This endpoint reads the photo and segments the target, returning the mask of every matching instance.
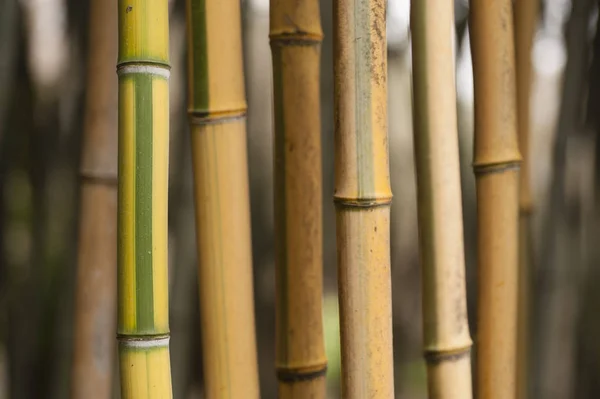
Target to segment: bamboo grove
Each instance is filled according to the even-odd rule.
[[[333,200],[335,212],[341,363],[341,398],[393,398],[398,387],[395,379],[392,313],[391,215],[392,199],[388,121],[388,71],[385,0],[333,0],[333,106],[334,148],[328,156],[334,163],[334,192],[323,191],[321,55],[323,36],[320,0],[270,0],[269,30],[272,70],[275,296],[275,364],[278,398],[327,398],[327,363],[323,317],[324,271],[334,265],[324,264],[323,197]],[[477,334],[472,340],[467,314],[467,288],[455,73],[454,0],[412,1],[410,14],[412,62],[413,136],[416,177],[423,327],[423,360],[426,365],[428,397],[444,399],[529,398],[530,312],[532,257],[530,216],[532,207],[529,136],[531,69],[530,57],[538,4],[530,0],[511,0],[471,0],[469,22],[475,95],[473,172],[476,180],[477,220]],[[119,0],[116,9],[103,0],[90,0],[89,70],[81,174],[81,212],[71,397],[107,399],[112,393],[112,345],[117,348],[121,398],[172,398],[169,313],[168,212],[170,105],[169,1],[165,0]],[[198,281],[204,398],[260,398],[251,224],[247,119],[246,82],[240,0],[186,0],[187,111],[193,174]],[[105,349],[98,363],[98,347]]]

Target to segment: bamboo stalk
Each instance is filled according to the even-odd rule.
[[[448,33],[454,30],[454,3],[450,0],[412,1],[411,13],[414,113],[414,133],[418,196],[418,208],[423,290],[424,348],[428,371],[429,398],[468,399],[472,397],[471,363],[470,358],[472,342],[470,336],[467,315],[461,191],[454,68],[453,37]]]
[[[242,52],[240,2],[236,0],[187,0],[188,31],[189,99],[188,110],[191,128],[193,166],[195,181],[196,226],[198,243],[200,298],[205,380],[205,396],[209,398],[259,398],[254,310],[246,130],[246,106]]]
[[[274,145],[276,252],[276,366],[279,383],[279,398],[325,398],[327,361],[324,346],[322,304],[323,274],[322,267],[322,215],[320,85],[320,57],[322,33],[318,0],[272,0],[270,10],[270,36],[273,64],[275,135]]]
[[[474,171],[476,176],[478,231],[478,300],[477,397],[482,399],[495,398],[513,398],[516,394],[517,317],[519,168],[521,160],[517,141],[516,99],[512,5],[510,0],[471,0],[471,13],[470,32],[473,61],[475,100],[475,130]]]
[[[118,0],[119,25],[118,84],[119,89],[118,252],[118,327],[121,393],[121,398],[172,398],[169,350],[167,214],[168,196],[169,103],[168,6],[167,0]]]
[[[517,97],[517,120],[519,147],[523,159],[519,175],[519,256],[518,311],[517,365],[517,397],[523,399],[529,398],[529,378],[530,334],[529,329],[531,286],[531,277],[533,272],[531,218],[533,207],[530,180],[530,156],[529,147],[530,125],[530,94],[532,69],[531,60],[531,52],[537,19],[538,0],[517,0],[515,4],[514,15]]]
[[[72,367],[71,398],[111,399],[115,348],[113,337],[116,326],[116,274],[114,268],[117,257],[117,243],[115,239],[117,228],[117,97],[117,79],[114,73],[114,60],[117,55],[117,11],[112,3],[101,0],[95,0],[90,3],[90,34],[88,66],[88,78],[81,172],[81,216],[76,293],[76,304],[74,340],[74,355]]]
[[[334,88],[335,110],[335,191],[340,312],[342,367],[342,398],[394,398],[390,255],[390,206],[392,198],[389,175],[387,120],[387,53],[385,31],[385,0],[335,0],[334,5]]]

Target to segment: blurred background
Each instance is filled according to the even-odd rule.
[[[0,0],[0,398],[68,398],[73,350],[73,325],[80,194],[79,177],[86,85],[89,14],[88,0]],[[596,40],[597,3],[590,0],[542,0],[532,56],[533,67],[531,133],[532,184],[535,204],[533,216],[534,276],[532,327],[531,375],[532,399],[600,398],[600,387],[600,225],[600,129],[600,34]],[[388,50],[389,134],[392,187],[392,265],[396,398],[426,398],[426,376],[421,350],[421,303],[413,148],[409,0],[388,0]],[[186,68],[185,5],[183,0],[170,0],[171,101],[169,224],[171,351],[174,398],[202,398],[202,376],[190,143],[186,112]],[[248,105],[248,147],[250,175],[256,317],[262,398],[276,398],[274,363],[274,289],[271,56],[268,38],[268,0],[243,0],[242,4],[245,71]],[[331,398],[339,397],[339,336],[333,191],[333,105],[332,0],[321,0],[324,34],[321,71],[324,233],[324,316],[329,363],[328,384]],[[476,216],[474,175],[471,168],[473,141],[473,81],[467,21],[468,0],[455,0],[456,36],[456,68],[469,316],[472,337],[476,338]],[[115,397],[118,397],[118,377],[115,364]]]

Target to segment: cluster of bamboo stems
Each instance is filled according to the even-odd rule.
[[[109,342],[115,297],[122,398],[171,398],[167,268],[167,213],[169,113],[168,1],[164,0],[118,0],[118,16],[106,1],[93,0],[90,51],[90,82],[82,176],[83,199],[73,397],[109,398],[112,362]],[[253,297],[245,97],[239,0],[187,0],[189,112],[194,175],[200,296],[206,398],[259,398]],[[342,360],[342,398],[394,398],[390,261],[390,216],[391,194],[387,129],[386,0],[334,0],[335,191]],[[526,161],[519,176],[521,153],[527,154],[530,49],[536,12],[534,0],[517,1],[515,39],[511,0],[472,0],[470,25],[475,81],[475,153],[473,165],[477,180],[478,218],[478,278],[477,397],[485,398],[526,398],[527,275],[530,265],[527,254],[531,202]],[[271,0],[270,27],[274,86],[276,266],[276,364],[280,398],[324,398],[326,369],[322,316],[322,216],[320,86],[320,48],[322,37],[318,0]],[[414,105],[414,135],[418,193],[420,248],[423,277],[424,348],[430,398],[472,398],[471,340],[467,318],[453,47],[454,12],[451,0],[428,0],[411,4]],[[117,86],[106,62],[117,52],[114,24],[118,21],[118,117],[112,111],[117,103]],[[118,294],[110,271],[115,258],[118,262]],[[94,347],[108,348],[98,363]],[[111,134],[118,124],[118,160],[114,155],[117,136]]]

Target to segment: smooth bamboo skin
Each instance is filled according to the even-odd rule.
[[[88,77],[81,174],[81,216],[79,239],[73,360],[71,380],[71,399],[107,399],[111,398],[115,349],[114,332],[116,328],[116,299],[117,295],[115,265],[117,258],[117,243],[115,239],[117,231],[117,79],[114,70],[114,60],[117,55],[117,10],[112,3],[100,0],[90,2],[90,29]]]
[[[166,0],[118,0],[119,26],[119,50],[117,72],[119,78],[118,223],[118,331],[121,392],[122,399],[172,398],[169,352],[167,212],[169,125],[168,5]]]
[[[470,337],[467,314],[460,173],[452,35],[447,34],[454,29],[454,5],[452,0],[412,1],[411,13],[414,113],[414,133],[418,202],[418,211],[423,290],[424,348],[427,363],[429,399],[470,399],[472,395],[472,385],[470,356],[472,342]]]
[[[276,365],[280,398],[325,398],[327,363],[324,344],[322,310],[322,194],[320,88],[320,49],[322,34],[320,23],[319,4],[318,0],[272,0],[270,10],[270,36],[273,64],[275,135],[274,147],[276,250]]]
[[[187,0],[188,33],[189,97],[188,112],[190,117],[199,266],[199,283],[205,389],[205,398],[259,398],[254,310],[250,218],[246,131],[246,107],[242,53],[240,2],[236,0]]]
[[[503,399],[516,397],[518,247],[519,165],[521,161],[517,140],[516,99],[512,6],[510,0],[471,0],[471,47],[473,59],[475,100],[475,134],[474,167],[476,182],[478,229],[478,278],[477,397],[481,399],[499,398]]]
[[[335,0],[334,5],[334,89],[335,111],[335,188],[340,314],[342,369],[342,397],[346,399],[363,398],[394,398],[394,391],[390,259],[390,207],[392,196],[389,175],[389,166],[387,124],[387,53],[385,33],[385,0]]]

